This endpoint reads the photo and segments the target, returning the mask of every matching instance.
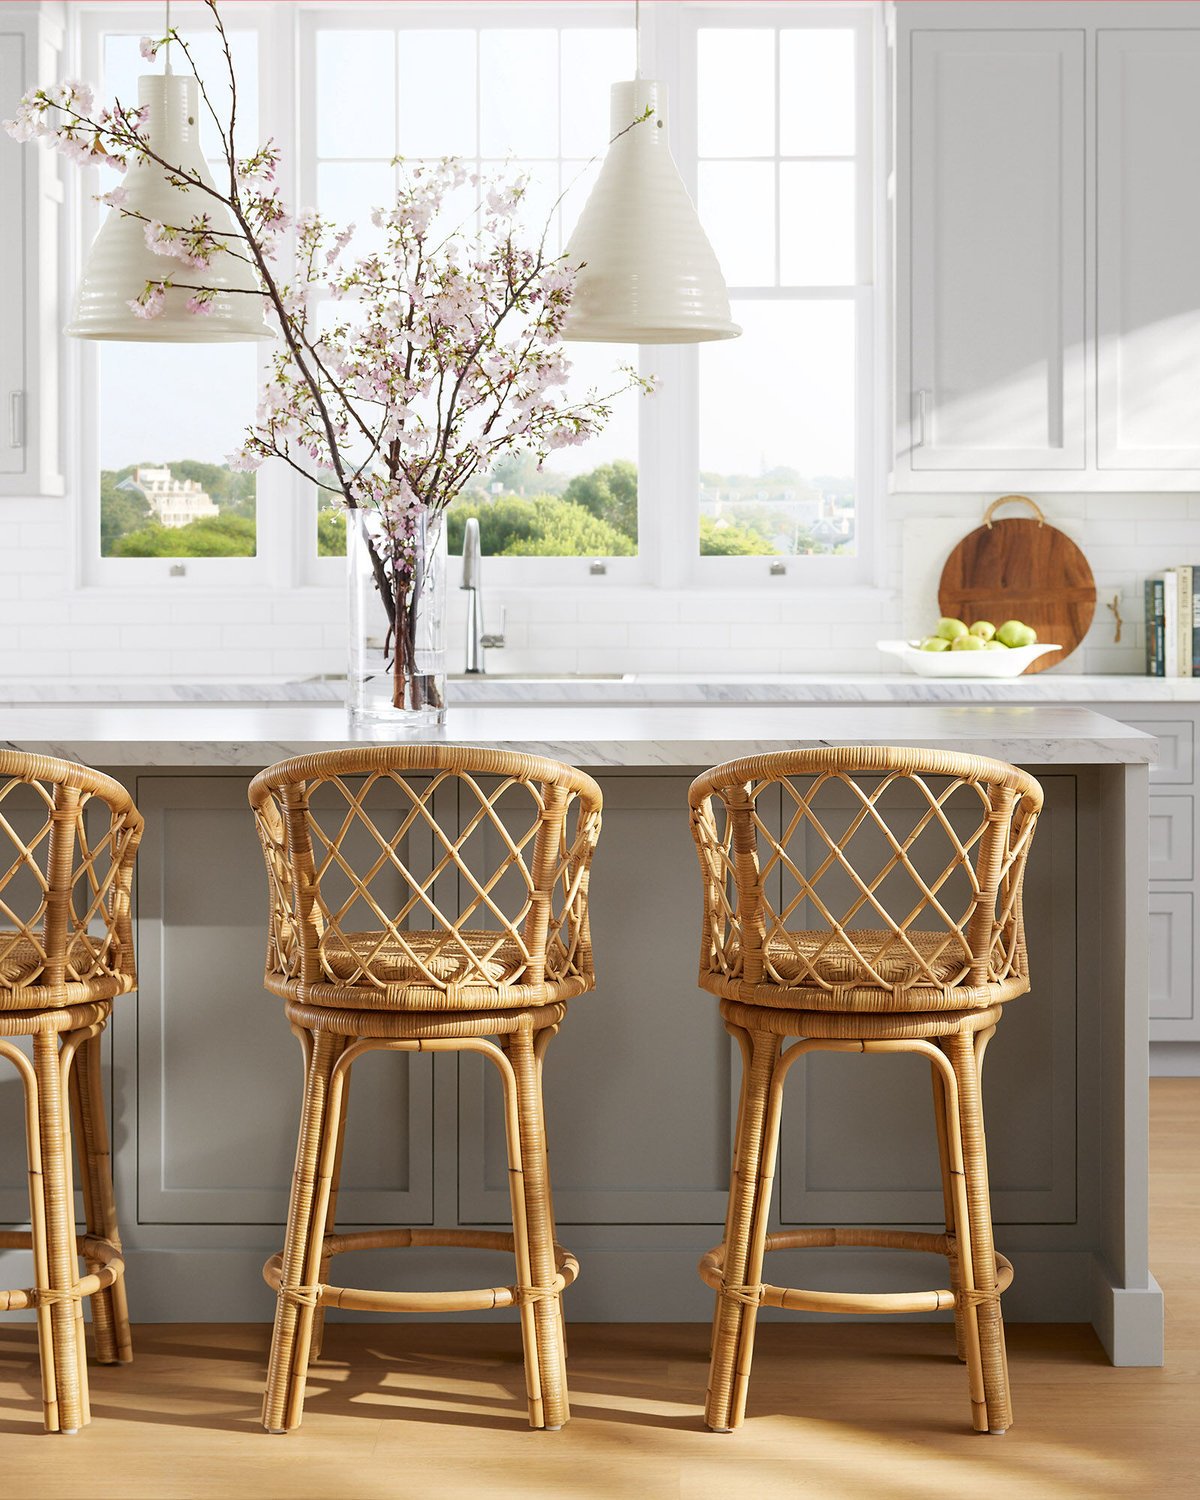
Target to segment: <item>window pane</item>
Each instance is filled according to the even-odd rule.
[[[401,29],[397,35],[400,85],[399,153],[407,157],[475,156],[477,150],[476,131],[476,33],[472,30],[409,31]]]
[[[564,29],[561,36],[562,78],[562,134],[561,149],[565,155],[589,158],[605,155],[610,135],[610,89],[613,82],[634,77],[635,45],[632,29],[626,28],[599,29]]]
[[[775,31],[766,29],[744,30],[705,27],[698,32],[698,154],[703,157],[771,156],[775,150]]]
[[[702,162],[698,168],[698,205],[701,221],[714,248],[727,284],[749,286],[775,285],[775,168],[768,162]]]
[[[855,36],[854,31],[807,28],[780,31],[780,150],[785,155],[853,155],[855,151],[856,119]]]
[[[480,151],[485,157],[558,155],[558,63],[557,32],[549,30],[522,30],[493,28],[480,31]]]
[[[317,154],[322,157],[390,157],[396,153],[396,127],[394,35],[391,31],[321,30],[315,36],[317,123]]]
[[[838,162],[783,163],[780,168],[781,281],[785,285],[847,285],[856,282],[856,188],[854,164]]]
[[[336,162],[319,164],[317,174],[318,207],[321,213],[332,218],[340,227],[357,226],[351,250],[360,256],[381,247],[385,232],[371,223],[371,212],[376,207],[389,207],[396,201],[395,170],[386,162]]]
[[[487,475],[481,475],[450,509],[448,539],[451,553],[460,552],[466,516],[479,517],[483,553],[493,556],[631,556],[637,553],[637,403],[643,399],[637,392],[625,392],[612,401],[613,415],[605,430],[587,445],[553,451],[540,472],[532,455],[513,454],[499,461]],[[601,346],[572,345],[569,349],[573,369],[567,392],[582,397],[592,387],[605,396],[624,383],[624,377],[614,370],[614,352]]]
[[[851,301],[770,302],[742,300],[733,303],[733,317],[745,330],[740,339],[702,346],[700,353],[700,552],[709,555],[853,552],[855,531],[855,311]]]
[[[163,345],[114,343],[99,349],[100,516],[102,556],[153,557],[252,557],[256,552],[255,475],[230,472],[225,461],[254,415],[257,349],[252,345]]]

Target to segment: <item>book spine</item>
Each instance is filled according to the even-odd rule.
[[[1145,674],[1149,676],[1155,676],[1155,620],[1154,597],[1154,578],[1146,578],[1144,582],[1143,614],[1144,628]]]
[[[1179,597],[1179,635],[1175,648],[1175,676],[1191,676],[1191,628],[1193,624],[1191,617],[1191,567],[1185,564],[1175,569],[1176,587]]]
[[[1191,673],[1192,677],[1200,677],[1200,567],[1192,565],[1192,614]]]
[[[1163,577],[1164,608],[1163,613],[1164,659],[1162,675],[1166,677],[1176,677],[1178,670],[1178,576],[1173,570],[1167,570]]]
[[[1165,664],[1164,641],[1165,611],[1165,587],[1163,578],[1155,578],[1154,583],[1154,622],[1155,644],[1155,676],[1164,676]]]

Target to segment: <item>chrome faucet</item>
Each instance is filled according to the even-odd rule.
[[[479,521],[473,517],[466,520],[463,543],[461,588],[469,592],[465,668],[466,674],[484,674],[486,670],[484,652],[488,649],[502,648],[505,644],[506,610],[501,607],[501,628],[499,633],[488,634],[484,631],[481,589],[481,551]]]

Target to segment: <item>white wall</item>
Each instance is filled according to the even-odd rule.
[[[921,631],[936,617],[936,579],[949,548],[979,521],[986,497],[887,498],[880,576],[885,587],[824,593],[767,577],[754,591],[687,593],[619,588],[597,578],[580,590],[487,591],[488,628],[496,626],[500,604],[508,605],[508,648],[488,655],[492,672],[878,672],[886,663],[873,649],[876,638]],[[0,680],[213,681],[255,679],[287,680],[344,671],[344,603],[339,590],[201,592],[181,586],[178,595],[75,587],[73,498],[68,498],[0,499]],[[1065,670],[1101,673],[1142,672],[1142,580],[1167,566],[1200,562],[1200,495],[1036,496],[1049,518],[1079,542],[1095,571],[1099,600],[1093,631]],[[466,596],[451,592],[450,670],[460,670]],[[1120,647],[1113,644],[1114,620],[1105,605],[1116,593],[1125,622]]]

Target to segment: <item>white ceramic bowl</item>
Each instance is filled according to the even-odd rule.
[[[1061,650],[1061,645],[1040,643],[1024,647],[990,651],[962,651],[928,652],[920,650],[918,642],[899,640],[877,641],[877,647],[886,654],[898,657],[907,669],[920,675],[933,678],[1002,678],[1019,676],[1035,660],[1044,654]]]

